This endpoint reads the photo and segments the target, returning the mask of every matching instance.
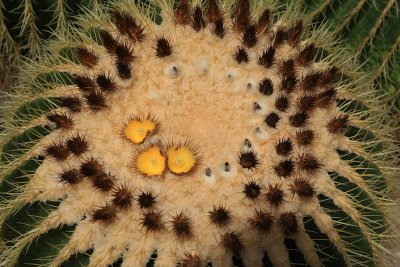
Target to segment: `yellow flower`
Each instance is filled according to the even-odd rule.
[[[168,164],[168,169],[173,173],[178,175],[180,174],[184,174],[189,172],[192,170],[196,163],[196,159],[195,154],[191,149],[185,146],[178,147],[180,148],[172,147],[168,148],[167,152]]]
[[[133,142],[133,143],[138,144],[143,142],[148,135],[156,129],[157,123],[150,119],[141,120],[139,119],[135,119],[130,121],[126,124],[126,125],[123,131],[125,137]]]
[[[138,171],[148,176],[155,176],[160,175],[164,172],[165,168],[165,158],[161,153],[160,148],[156,146],[154,146],[146,149],[139,153],[139,154],[136,159],[136,167]]]

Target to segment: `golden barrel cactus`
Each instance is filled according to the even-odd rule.
[[[28,62],[21,69],[17,84],[3,106],[4,124],[0,139],[1,151],[0,219],[2,247],[0,266],[248,266],[389,266],[387,242],[397,242],[393,228],[395,176],[395,144],[390,125],[374,88],[351,55],[337,45],[330,31],[315,25],[293,5],[284,12],[271,2],[251,3],[247,0],[231,1],[181,1],[146,2],[118,1],[105,5],[95,5],[66,32],[59,33],[55,41],[49,42],[37,61]]]

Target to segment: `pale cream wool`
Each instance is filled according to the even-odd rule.
[[[271,164],[277,160],[274,148],[277,139],[284,136],[293,137],[295,129],[288,124],[287,120],[283,119],[278,130],[269,128],[263,124],[264,115],[272,110],[277,90],[269,97],[261,96],[256,87],[250,91],[247,87],[248,81],[259,81],[265,78],[270,78],[277,89],[280,79],[274,67],[267,71],[257,64],[255,57],[265,44],[254,47],[250,64],[237,64],[232,55],[234,50],[241,45],[238,36],[232,32],[227,32],[226,37],[222,40],[213,35],[211,31],[207,29],[197,34],[189,27],[176,27],[167,21],[151,33],[141,45],[134,47],[134,54],[138,55],[133,64],[134,76],[132,84],[121,85],[118,92],[108,99],[111,108],[95,114],[81,113],[74,116],[75,128],[85,133],[92,146],[90,153],[93,157],[98,158],[124,182],[133,184],[132,189],[149,188],[157,195],[157,207],[164,211],[165,220],[182,211],[191,217],[196,238],[179,245],[174,236],[169,233],[148,235],[147,239],[154,239],[139,265],[143,265],[155,247],[159,255],[156,262],[160,266],[170,266],[171,262],[177,261],[182,250],[188,249],[198,251],[217,266],[224,266],[231,256],[221,246],[220,236],[221,230],[210,225],[208,213],[214,205],[222,204],[231,208],[234,221],[226,230],[236,230],[243,235],[243,241],[252,253],[247,256],[245,252],[243,256],[245,262],[262,257],[262,251],[258,245],[260,237],[246,234],[246,220],[252,216],[252,207],[263,207],[262,203],[254,204],[244,199],[242,184],[250,180],[255,180],[265,185],[277,182],[285,188],[286,197],[291,194],[285,181],[275,176]],[[163,177],[148,178],[135,174],[131,156],[137,147],[119,136],[120,126],[132,115],[144,116],[148,114],[155,115],[162,125],[154,139],[177,142],[187,140],[197,147],[202,161],[194,173],[187,176],[176,176],[168,173]],[[101,254],[105,246],[112,246],[127,242],[119,223],[107,227],[108,240],[94,244],[95,252],[90,265],[97,266],[109,264],[123,251],[124,245],[115,256]],[[244,139],[249,138],[263,162],[255,171],[244,171],[236,161]],[[166,58],[158,58],[154,56],[153,43],[157,36],[164,36],[170,39],[173,46],[173,54]],[[313,115],[312,126],[318,129],[324,128],[326,121],[326,114],[318,110]],[[222,177],[221,164],[227,161],[238,171],[234,177]],[[277,51],[276,59],[285,59],[298,52],[285,45]],[[267,138],[262,142],[253,142],[256,126],[265,128]],[[112,61],[106,54],[100,57],[97,70],[109,69]],[[298,212],[298,199],[288,197],[285,210]],[[314,266],[318,266],[319,262],[312,245],[305,246],[305,255],[315,255],[310,263]],[[138,217],[133,222],[130,239],[136,239],[135,235],[143,236],[143,230],[137,227]],[[216,172],[212,182],[202,180],[204,171],[207,167]],[[255,101],[264,105],[265,109],[260,115],[254,114],[253,105]],[[321,158],[327,151],[327,143],[314,148]],[[177,77],[168,77],[171,66],[178,69]],[[269,243],[283,242],[283,234],[269,240]],[[275,263],[281,266],[290,264],[288,259],[284,257]],[[253,261],[251,266],[259,265],[262,261]],[[112,68],[109,72],[113,77],[117,77]],[[278,256],[285,247],[281,246],[277,252]],[[89,200],[82,199],[82,203],[89,204]],[[114,235],[113,232],[121,232],[122,236]],[[124,212],[121,222],[128,215]],[[275,248],[271,248],[271,254],[275,254]],[[301,75],[310,70],[301,70]],[[130,266],[130,261],[126,261],[125,265]],[[287,114],[294,110],[293,105]],[[138,213],[137,209],[128,212]],[[275,227],[277,231],[282,231],[279,227]],[[251,255],[258,251],[258,256]],[[96,256],[99,249],[99,260]],[[330,114],[338,111],[333,109]]]
[[[250,63],[237,64],[233,56],[235,49],[242,44],[239,33],[232,31],[232,20],[225,16],[226,31],[223,40],[217,37],[209,26],[197,33],[192,27],[176,25],[167,9],[164,13],[161,26],[145,19],[145,40],[135,43],[120,35],[112,24],[107,29],[117,41],[125,43],[132,49],[135,58],[131,64],[132,79],[121,81],[114,66],[115,58],[109,55],[101,45],[86,43],[98,57],[98,64],[92,69],[67,65],[59,67],[73,74],[86,75],[94,79],[102,72],[112,77],[117,86],[117,92],[107,95],[108,108],[92,113],[86,106],[82,112],[72,114],[75,128],[68,131],[58,130],[43,139],[42,143],[48,144],[56,140],[65,140],[75,133],[83,134],[88,141],[89,151],[79,157],[71,156],[62,163],[47,157],[27,186],[26,193],[19,201],[47,200],[67,196],[60,206],[43,223],[43,229],[51,229],[60,224],[78,224],[69,242],[60,252],[53,264],[57,266],[74,254],[94,247],[89,266],[107,266],[123,256],[123,266],[144,266],[154,250],[157,250],[156,266],[173,266],[189,252],[200,256],[204,263],[211,262],[216,267],[231,265],[232,253],[223,247],[220,236],[233,231],[238,234],[244,246],[241,258],[246,266],[261,266],[264,250],[274,266],[290,266],[288,252],[284,243],[285,238],[292,238],[310,266],[321,266],[314,243],[305,231],[302,218],[309,215],[314,219],[321,232],[326,234],[341,253],[349,267],[353,264],[346,251],[347,246],[334,228],[335,222],[319,205],[318,199],[302,200],[289,189],[295,178],[307,178],[317,193],[333,199],[335,204],[357,221],[361,216],[351,198],[337,189],[327,172],[334,170],[370,193],[368,186],[361,176],[337,155],[336,149],[345,147],[347,151],[363,150],[343,136],[330,133],[326,128],[327,122],[341,111],[334,103],[323,109],[317,108],[310,112],[306,127],[296,128],[290,125],[288,117],[295,112],[300,89],[290,94],[290,104],[288,110],[279,113],[281,118],[276,129],[267,126],[264,121],[266,115],[275,110],[275,98],[283,93],[278,89],[281,79],[275,63],[269,70],[257,64],[257,58],[272,41],[270,35],[263,35],[255,47],[249,49]],[[165,229],[151,233],[140,224],[143,213],[136,204],[127,210],[120,211],[116,221],[110,224],[91,221],[91,211],[112,202],[111,193],[101,193],[86,180],[76,185],[61,184],[57,179],[62,170],[72,166],[79,167],[80,163],[92,157],[96,159],[114,176],[116,185],[126,185],[135,196],[144,191],[151,191],[156,197],[155,210],[161,210]],[[194,171],[186,175],[178,176],[168,172],[159,177],[146,177],[135,169],[133,155],[141,147],[130,142],[121,135],[123,125],[133,116],[145,117],[149,114],[155,116],[160,123],[158,132],[147,139],[145,144],[153,142],[189,142],[198,152],[198,163]],[[322,169],[309,173],[295,169],[295,174],[287,178],[277,177],[273,167],[285,157],[277,155],[275,145],[281,138],[290,138],[295,145],[296,131],[303,128],[313,129],[316,136],[312,146],[306,148],[295,146],[289,158],[295,161],[304,152],[313,153],[322,165]],[[272,207],[262,195],[252,202],[244,197],[243,184],[253,180],[262,186],[262,193],[268,192],[268,185],[279,184],[284,192],[284,203],[278,208]],[[173,234],[171,223],[172,217],[182,212],[190,218],[194,236],[182,241]],[[248,220],[254,216],[254,209],[261,209],[273,214],[274,222],[267,233],[258,232],[249,226]],[[248,149],[242,145],[245,139],[249,139],[260,160],[260,165],[251,171],[239,165],[239,151]],[[233,218],[226,227],[218,227],[210,223],[209,212],[218,205],[227,206]],[[280,214],[291,211],[296,214],[299,226],[299,232],[287,236],[278,221]],[[172,55],[162,58],[155,57],[154,43],[160,35],[168,38],[172,45]],[[293,48],[285,43],[276,49],[275,62],[296,57],[304,43]],[[302,77],[313,71],[326,70],[326,63],[314,63],[309,66],[296,68],[296,77]],[[258,91],[259,81],[265,78],[271,79],[275,88],[272,96],[264,96]],[[231,169],[228,173],[224,171],[224,162],[229,162]],[[41,149],[35,148],[29,155],[39,154]],[[253,110],[255,101],[260,105],[260,110]],[[211,177],[204,174],[207,168],[211,169]],[[362,219],[359,227],[365,228]]]
[[[276,79],[276,75],[264,75],[262,68],[254,63],[244,69],[238,67],[231,56],[233,51],[239,43],[224,44],[225,53],[215,54],[211,51],[223,43],[208,31],[198,35],[200,40],[195,38],[189,39],[187,35],[194,33],[189,29],[184,29],[182,39],[190,42],[181,43],[173,38],[174,49],[182,58],[176,59],[180,71],[178,81],[166,79],[162,71],[168,65],[163,60],[155,58],[152,51],[148,51],[147,59],[145,53],[135,52],[143,55],[136,64],[145,66],[144,62],[149,62],[147,66],[154,66],[151,72],[144,68],[134,74],[138,79],[133,88],[127,88],[114,96],[112,100],[116,104],[110,104],[112,109],[100,113],[103,118],[97,115],[96,121],[92,119],[92,114],[81,113],[74,117],[75,127],[86,133],[87,138],[96,149],[91,148],[91,155],[104,160],[111,169],[118,170],[117,176],[129,180],[134,179],[145,187],[148,183],[148,178],[132,177],[132,168],[127,160],[132,153],[117,134],[121,121],[115,119],[138,114],[142,115],[150,113],[156,116],[163,123],[158,135],[166,140],[177,140],[177,137],[186,138],[199,146],[200,155],[206,159],[202,164],[213,169],[219,168],[212,163],[227,161],[224,157],[233,152],[237,154],[241,143],[245,138],[251,136],[252,127],[242,127],[243,122],[253,117],[252,105],[254,101],[266,101],[271,106],[267,101],[274,98],[262,99],[254,92],[246,92],[246,80],[250,74],[255,81],[265,77]],[[239,194],[241,190],[236,181],[218,181],[218,189],[211,190],[201,181],[196,183],[204,169],[200,169],[190,177],[162,177],[164,183],[162,191],[157,192],[165,210],[179,210],[180,202],[186,202],[190,192],[193,195],[193,189],[212,192],[191,197],[201,201],[201,208],[194,202],[191,211],[198,209],[198,213],[203,213],[203,219],[195,217],[195,231],[202,232],[202,239],[195,248],[200,249],[204,243],[218,247],[219,239],[211,235],[206,211],[216,203],[232,203],[235,208],[235,213],[245,214],[250,205],[244,205],[242,194],[234,201],[227,199]],[[202,60],[208,60],[211,69],[201,77],[196,77],[196,69]],[[273,151],[273,139],[268,137],[269,141],[256,148],[261,151]],[[200,53],[193,50],[197,43],[202,43],[203,38],[210,38],[208,52],[204,44]],[[251,173],[251,178],[258,173],[266,173],[266,169],[260,169]],[[84,206],[90,202],[91,197],[88,193],[89,200],[79,199]],[[53,172],[55,166],[42,165]],[[259,155],[265,160],[271,152]],[[155,73],[150,78],[140,79],[150,73]],[[245,174],[240,172],[235,178],[241,182],[240,174]],[[107,232],[113,232],[112,228],[118,225],[108,227]],[[159,30],[166,36],[172,33]],[[164,250],[158,249],[161,259]],[[216,198],[209,196],[214,190]],[[190,179],[195,181],[186,182],[181,179]],[[207,53],[213,55],[208,57],[201,55]],[[230,147],[237,147],[237,151],[232,151]],[[227,261],[224,256],[220,264]],[[274,181],[268,176],[268,183]],[[208,239],[203,233],[210,233]],[[156,82],[161,76],[163,81]],[[180,90],[186,95],[180,96]],[[224,40],[231,40],[229,35]],[[148,96],[146,100],[141,99],[146,95]],[[223,253],[219,248],[217,254]],[[176,196],[182,192],[181,198]],[[163,243],[167,248],[171,245]],[[206,59],[196,60],[197,57]],[[188,59],[182,57],[190,55]],[[237,91],[236,87],[243,87]],[[102,256],[103,261],[108,259]],[[156,67],[160,66],[158,73]],[[227,76],[234,73],[231,78]],[[129,103],[135,103],[134,107]],[[178,187],[180,192],[175,191]],[[234,196],[230,195],[233,190]]]

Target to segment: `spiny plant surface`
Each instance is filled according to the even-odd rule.
[[[39,61],[27,63],[21,70],[19,81],[5,106],[5,129],[1,137],[1,227],[2,249],[0,266],[87,266],[231,266],[282,266],[299,265],[322,266],[388,266],[386,240],[395,240],[392,226],[391,193],[395,186],[395,144],[387,117],[379,105],[381,101],[371,83],[351,56],[338,47],[329,30],[314,26],[296,5],[285,11],[276,10],[272,2],[257,4],[246,1],[211,1],[190,3],[184,0],[179,2],[137,3],[118,1],[106,6],[97,6],[78,19],[78,27],[60,35],[42,53]]]
[[[42,47],[46,41],[52,37],[54,32],[64,32],[74,21],[74,17],[81,13],[83,8],[90,8],[97,3],[96,1],[76,0],[45,0],[41,1],[23,0],[0,0],[0,53],[2,80],[0,84],[1,90],[8,90],[8,86],[15,77],[19,60],[23,56],[36,59],[39,54]]]
[[[325,22],[330,25],[329,31],[345,40],[344,45],[357,54],[364,70],[372,72],[370,77],[383,92],[392,95],[392,99],[386,103],[395,116],[399,108],[398,88],[400,83],[399,68],[399,56],[400,32],[398,27],[392,27],[398,22],[398,1],[394,0],[345,0],[318,0],[308,1],[278,0],[279,4],[295,3],[304,13],[304,15],[318,24]],[[82,8],[91,8],[107,0],[51,0],[43,1],[21,0],[1,0],[0,5],[0,39],[2,44],[0,48],[0,57],[2,64],[0,69],[3,74],[2,81],[3,90],[6,90],[16,71],[16,66],[21,55],[36,58],[41,48],[53,34],[66,31],[69,25],[74,22],[74,17],[81,12]]]
[[[84,7],[88,8],[95,5],[96,1],[75,0],[65,1],[52,0],[42,1],[23,0],[7,1],[2,0],[0,4],[1,8],[0,10],[1,18],[0,23],[2,30],[0,37],[5,44],[2,48],[7,52],[13,51],[18,54],[24,54],[37,55],[41,49],[40,47],[44,40],[48,38],[52,33],[51,31],[56,29],[60,31],[65,31],[67,24],[71,22],[72,18],[78,14]]]

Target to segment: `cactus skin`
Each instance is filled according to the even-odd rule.
[[[75,22],[75,17],[82,13],[83,9],[92,7],[98,3],[94,0],[72,0],[67,1],[61,0],[46,0],[42,1],[24,0],[18,0],[14,1],[2,0],[0,3],[0,38],[1,44],[0,48],[1,76],[0,87],[5,91],[14,79],[18,71],[19,60],[25,56],[35,60],[46,42],[59,32],[65,32],[70,25]]]
[[[52,35],[52,32],[56,32],[65,31],[67,27],[67,23],[71,23],[73,18],[77,15],[82,12],[82,8],[90,8],[95,2],[77,0],[71,1],[41,1],[39,2],[29,0],[25,1],[1,1],[1,26],[4,31],[1,38],[8,43],[2,48],[7,49],[15,50],[16,53],[26,55],[36,55],[39,53],[41,44]]]
[[[375,89],[345,52],[334,46],[332,36],[322,28],[310,29],[305,20],[302,41],[292,51],[285,42],[277,44],[276,26],[291,28],[301,16],[296,6],[282,14],[262,35],[262,28],[254,49],[245,47],[249,54],[249,64],[236,62],[233,55],[237,46],[252,46],[251,30],[245,29],[248,25],[246,1],[241,1],[237,8],[236,3],[224,2],[214,6],[214,16],[206,16],[212,5],[204,4],[201,17],[198,9],[185,27],[170,20],[179,16],[180,24],[188,22],[169,3],[135,6],[126,2],[118,2],[109,8],[121,11],[117,14],[98,7],[79,20],[83,32],[67,33],[51,44],[39,63],[30,63],[21,71],[19,83],[4,108],[6,128],[1,137],[2,150],[1,167],[1,230],[4,250],[1,256],[2,266],[52,265],[73,266],[79,262],[91,266],[104,266],[111,264],[126,266],[142,266],[146,264],[169,266],[179,263],[183,266],[202,266],[209,262],[216,266],[236,265],[255,266],[267,265],[287,266],[289,262],[314,266],[386,266],[385,251],[379,244],[391,234],[391,207],[390,192],[394,188],[393,145],[390,127],[385,126],[386,117],[378,105]],[[201,90],[209,90],[209,75],[220,79],[218,90],[231,90],[221,95],[228,99],[243,98],[248,102],[236,102],[243,109],[225,111],[224,135],[202,137],[198,131],[190,131],[192,120],[165,115],[159,110],[168,109],[160,100],[159,94],[166,93],[145,87],[150,67],[159,73],[151,78],[162,81],[151,86],[172,85],[190,73],[193,84],[207,83]],[[146,115],[155,111],[160,124],[160,131],[150,137],[156,140],[178,142],[188,137],[190,143],[181,143],[194,151],[196,146],[202,159],[191,174],[180,176],[166,171],[163,177],[148,177],[134,169],[134,161],[128,160],[134,154],[146,149],[123,139],[120,128],[130,116]],[[279,81],[292,72],[299,76],[299,70],[281,66],[282,49],[294,52],[315,41],[321,50],[329,50],[331,55],[311,64],[316,71],[325,71],[316,81],[321,84],[330,66],[337,66],[342,74],[334,86],[338,97],[324,97],[310,92],[314,99],[307,105],[299,105],[301,92],[315,90],[314,78],[300,80],[294,92],[279,91]],[[192,62],[192,72],[185,72],[185,64],[178,65],[177,56],[193,58],[182,41],[197,44],[189,38],[212,42],[204,49],[219,49],[231,68],[223,69],[224,63],[216,61],[208,66],[203,58]],[[113,179],[113,189],[108,191],[103,175],[100,184],[83,164],[88,163],[95,175],[97,168],[91,158],[100,160]],[[132,61],[122,62],[128,58],[110,42],[99,44],[105,37],[99,34],[99,29],[106,30],[120,44],[127,43],[133,51]],[[59,141],[69,149],[67,162],[56,160],[49,147]],[[99,88],[92,92],[77,82],[77,75],[93,75]],[[65,109],[65,95],[79,97],[84,103],[80,112]],[[125,11],[144,26],[145,39],[140,38],[140,28],[126,27]],[[304,136],[297,133],[303,123],[316,128],[310,146]],[[274,93],[259,92],[258,83],[265,76],[273,81]],[[267,124],[255,128],[252,118],[262,118],[276,108],[279,121],[270,116]],[[277,93],[290,96],[288,111],[276,101]],[[172,44],[172,49],[159,44],[155,40],[165,35]],[[224,18],[224,35],[214,27],[220,17]],[[252,7],[252,20],[259,17],[264,7]],[[304,115],[293,112],[303,107],[309,119],[303,121]],[[163,10],[161,27],[156,26],[153,21],[160,21],[158,9]],[[288,133],[280,123],[285,120],[292,125]],[[268,43],[276,47],[276,56],[267,51]],[[97,78],[103,75],[113,78],[111,84]],[[227,142],[229,150],[224,154],[219,142]],[[248,71],[250,65],[254,70],[242,78],[236,74]],[[145,201],[139,196],[154,195],[153,201]],[[115,142],[115,148],[103,146],[108,140]],[[208,130],[217,125],[201,121]],[[228,16],[229,12],[234,14],[233,28]],[[241,122],[239,128],[230,126],[235,120]],[[125,192],[125,202],[115,200]],[[220,73],[208,73],[214,65]],[[198,206],[187,203],[202,199]],[[230,101],[212,99],[223,105]],[[252,146],[247,141],[240,150],[243,140],[248,137]],[[295,62],[297,69],[309,70]],[[296,40],[292,29],[289,40]],[[272,11],[275,5],[264,3]],[[125,98],[138,101],[133,105]],[[133,77],[127,74],[127,63]],[[125,64],[121,75],[120,63]],[[220,140],[213,144],[209,138]]]

